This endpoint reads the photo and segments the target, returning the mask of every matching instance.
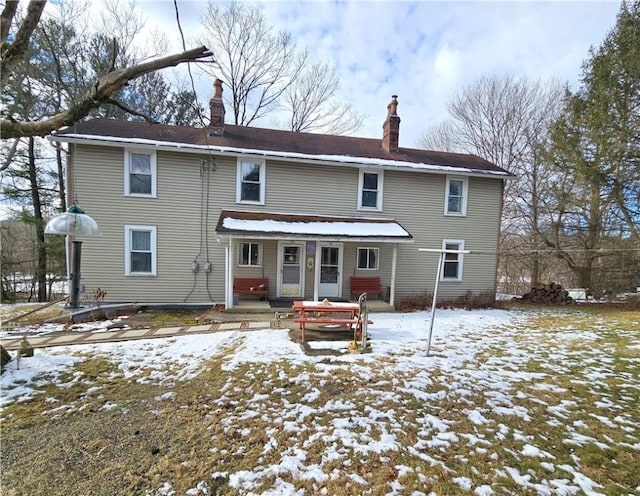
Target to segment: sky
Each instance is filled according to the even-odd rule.
[[[447,100],[484,75],[507,75],[545,80],[553,78],[577,87],[582,64],[592,46],[597,47],[614,25],[620,3],[615,1],[513,2],[469,2],[447,1],[419,2],[375,1],[306,1],[302,2],[270,1],[261,4],[265,15],[275,28],[290,31],[300,47],[309,47],[313,61],[329,61],[334,65],[342,85],[337,95],[367,117],[357,136],[376,138],[381,136],[381,128],[391,96],[398,95],[400,119],[400,147],[416,147],[423,132],[431,125],[447,117]],[[179,50],[181,45],[172,2],[143,0],[137,3],[147,20],[147,27],[155,27],[167,33],[173,49]],[[208,3],[201,0],[178,0],[181,22],[189,47],[198,46],[201,19]],[[205,109],[212,94],[212,82],[209,76],[197,74],[196,89]],[[269,119],[263,119],[256,126],[273,127]]]
[[[447,102],[465,87],[485,75],[505,75],[541,80],[556,79],[577,88],[581,66],[591,47],[597,47],[614,25],[620,2],[614,1],[480,1],[472,2],[450,1],[408,2],[398,1],[267,1],[260,4],[266,17],[275,28],[289,30],[301,48],[308,46],[313,62],[331,62],[342,84],[336,95],[339,101],[352,104],[357,111],[367,117],[355,136],[381,139],[386,109],[392,95],[398,95],[398,113],[401,118],[399,142],[401,147],[420,147],[420,136],[431,126],[447,118]],[[147,33],[156,30],[167,35],[171,53],[182,51],[182,43],[177,24],[173,0],[137,0],[137,5],[146,24],[138,37],[139,43],[149,43]],[[182,27],[188,48],[201,46],[201,21],[209,4],[206,0],[177,0]],[[207,109],[213,90],[212,77],[194,67],[195,86],[199,101]],[[180,68],[167,70],[168,77],[187,79],[187,71],[184,64]],[[254,123],[257,127],[274,127],[273,119],[265,118]],[[0,201],[0,219],[8,215],[7,205]],[[231,113],[227,108],[227,122]]]

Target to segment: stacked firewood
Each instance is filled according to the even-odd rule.
[[[554,283],[547,284],[539,283],[532,287],[529,293],[522,296],[521,300],[524,301],[534,303],[544,303],[569,304],[573,302],[573,298],[569,295],[568,291],[564,290],[560,284]]]

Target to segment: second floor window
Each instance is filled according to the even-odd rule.
[[[236,201],[240,203],[250,203],[265,204],[265,162],[257,160],[241,159],[238,161]]]
[[[134,151],[125,151],[125,195],[132,196],[156,196],[156,156],[154,152]]]
[[[382,193],[383,177],[382,172],[375,172],[360,170],[359,183],[358,209],[371,210],[382,210]]]
[[[467,197],[468,183],[467,178],[459,178],[447,177],[446,184],[445,207],[445,214],[450,215],[465,216],[466,214]]]

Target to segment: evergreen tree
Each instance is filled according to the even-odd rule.
[[[598,48],[591,50],[582,70],[581,85],[575,93],[567,92],[562,116],[554,124],[547,156],[548,163],[554,173],[546,221],[540,230],[546,244],[554,249],[573,271],[582,287],[606,286],[607,281],[594,279],[594,269],[600,258],[612,252],[601,250],[613,239],[632,239],[640,243],[640,0],[622,4],[615,26]],[[633,270],[629,275],[631,285]]]

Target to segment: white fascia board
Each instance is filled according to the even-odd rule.
[[[414,243],[414,239],[399,238],[373,237],[347,237],[331,236],[309,235],[300,235],[285,233],[280,235],[255,233],[247,232],[246,234],[240,233],[216,233],[216,238],[225,239],[241,239],[280,240],[302,240],[326,242],[344,242],[371,243],[401,243],[405,244]]]
[[[312,165],[324,165],[358,167],[367,167],[441,174],[454,174],[468,176],[510,179],[516,177],[508,172],[486,171],[470,168],[418,163],[361,157],[333,155],[311,155],[293,152],[280,152],[209,145],[200,145],[161,141],[138,138],[126,138],[94,135],[68,134],[60,136],[52,135],[46,137],[52,141],[80,144],[90,144],[102,146],[147,148],[166,151],[179,151],[187,153],[202,154],[211,153],[238,156],[256,156],[289,162],[304,163]]]

